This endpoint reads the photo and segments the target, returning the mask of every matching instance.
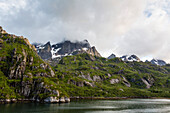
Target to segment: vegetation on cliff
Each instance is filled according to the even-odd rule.
[[[30,99],[40,101],[49,97],[56,97],[58,98],[68,96],[65,92],[59,85],[59,83],[54,71],[52,70],[51,66],[43,61],[37,54],[34,47],[31,45],[27,39],[22,37],[0,32],[0,99]]]
[[[78,54],[80,55],[70,56],[64,57],[55,67],[58,77],[61,82],[66,85],[63,86],[65,90],[70,96],[95,97],[170,97],[170,66],[168,65],[167,65],[163,67],[151,64],[152,63],[136,62],[124,62],[119,58],[107,59],[105,58],[92,56],[88,54]]]

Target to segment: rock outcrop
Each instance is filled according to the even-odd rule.
[[[116,55],[115,54],[111,54],[108,58],[108,59],[112,59],[116,57]]]
[[[91,55],[94,56],[101,57],[100,53],[98,52],[94,46],[93,47],[88,49],[86,52]]]
[[[50,42],[47,42],[44,46],[40,47],[37,52],[38,52],[38,54],[42,59],[47,60],[51,58],[52,57],[52,53],[51,52],[52,48]]]

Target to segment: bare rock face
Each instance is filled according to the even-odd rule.
[[[123,85],[124,83],[127,87],[131,87],[131,85],[128,81],[124,76],[120,76],[123,78]]]
[[[81,75],[78,76],[81,77],[85,79],[90,80],[92,81],[92,77],[91,79],[90,74],[88,74],[86,75],[81,72]]]
[[[0,25],[0,32],[1,34],[5,34],[8,33],[4,30],[3,29]]]
[[[119,83],[120,82],[119,79],[111,79],[110,81],[110,85],[111,84]]]
[[[52,53],[51,52],[52,48],[50,42],[48,42],[42,47],[43,48],[38,50],[38,54],[42,59],[47,60],[51,58],[52,58]]]
[[[115,54],[111,54],[108,58],[108,59],[112,59],[116,57],[116,55]]]
[[[88,49],[87,52],[87,53],[93,55],[91,56],[96,56],[101,57],[100,53],[98,52],[94,46],[93,47]]]
[[[155,81],[153,77],[151,76],[147,77],[149,78],[143,78],[141,79],[146,86],[147,90],[148,89],[153,85]]]
[[[36,43],[33,44],[37,50],[38,55],[43,59],[46,60],[56,59],[60,58],[60,59],[65,56],[71,55],[75,55],[85,53],[91,54],[92,56],[96,56],[101,57],[100,53],[97,51],[95,47],[91,47],[88,41],[86,40],[82,41],[78,41],[72,42],[68,40],[64,41],[63,42],[51,45],[50,42],[46,43],[45,45]]]
[[[162,60],[156,59],[152,59],[150,62],[155,65],[163,66],[166,65],[166,62]]]
[[[149,89],[151,87],[151,83],[150,85],[146,80],[142,78],[141,80],[145,83],[147,89]]]
[[[93,75],[93,81],[102,81],[102,78],[101,80],[100,76],[95,75],[94,77]]]

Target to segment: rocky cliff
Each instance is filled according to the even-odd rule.
[[[6,33],[0,26],[0,99],[4,100],[8,99],[9,101],[16,100],[23,100],[42,101],[46,101],[52,99],[60,100],[61,96],[65,98],[67,94],[64,93],[58,85],[59,84],[57,79],[54,81],[50,80],[55,77],[55,73],[52,69],[51,66],[44,62],[38,55],[35,50],[34,46],[31,45],[27,39],[21,36],[17,36]]]
[[[40,57],[41,55],[41,58],[47,60],[51,58],[52,57],[52,53],[51,52],[52,48],[50,42],[48,42],[43,46],[42,46],[40,50],[39,48],[37,52]]]
[[[51,45],[50,42],[46,43],[45,45],[41,44],[36,44],[36,43],[34,44],[37,50],[38,55],[43,59],[46,60],[57,58],[57,59],[66,56],[80,54],[85,53],[92,54],[90,55],[101,57],[100,53],[97,51],[95,47],[91,47],[88,41],[86,40],[82,41],[78,41],[72,42],[68,40],[64,41],[63,42]]]

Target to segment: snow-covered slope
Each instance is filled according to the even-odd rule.
[[[142,60],[138,59],[140,58],[135,55],[129,55],[131,56],[127,55],[123,55],[125,56],[119,57],[124,61],[129,61],[130,62],[137,61],[138,62]]]
[[[162,66],[166,65],[166,62],[162,60],[158,59],[152,59],[150,62],[153,64]]]

